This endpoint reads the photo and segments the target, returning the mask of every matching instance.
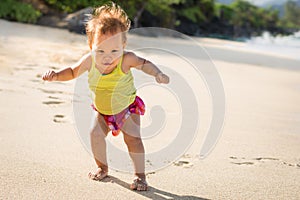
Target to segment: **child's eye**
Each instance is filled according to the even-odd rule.
[[[112,50],[112,53],[117,53],[119,51],[117,50]]]
[[[100,53],[104,53],[104,51],[102,50],[98,50],[95,52]]]

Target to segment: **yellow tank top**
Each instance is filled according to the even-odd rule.
[[[123,58],[122,56],[116,68],[110,73],[105,75],[100,73],[96,67],[94,58],[92,56],[92,65],[90,70],[88,74],[88,80],[89,86],[91,93],[92,99],[95,107],[101,114],[108,115],[114,115],[120,112],[126,108],[132,103],[134,102],[136,95],[136,89],[134,85],[133,77],[131,71],[126,74],[122,71],[121,67]]]

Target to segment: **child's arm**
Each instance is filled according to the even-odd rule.
[[[140,57],[136,56],[134,53],[130,52],[128,54],[127,52],[130,62],[130,67],[133,67],[137,69],[141,70],[145,73],[155,77],[155,78],[158,83],[162,83],[167,84],[169,83],[169,77],[165,74],[155,65],[152,62]]]
[[[78,77],[79,76],[83,73],[88,70],[88,66],[90,66],[91,61],[90,54],[86,54],[86,55],[82,57],[79,61],[72,66],[61,70],[57,72],[56,72],[52,70],[47,71],[42,77],[43,80],[48,81],[66,81],[71,80]]]

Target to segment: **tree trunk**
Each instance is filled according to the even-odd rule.
[[[147,3],[148,2],[144,1],[141,6],[138,10],[133,20],[134,24],[134,28],[138,28],[138,26],[139,20],[144,10]]]

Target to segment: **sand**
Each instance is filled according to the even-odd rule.
[[[210,109],[207,94],[199,92],[199,111],[202,115],[202,124],[199,129],[199,133],[192,146],[179,160],[172,161],[168,166],[147,175],[150,188],[148,192],[136,192],[128,189],[133,177],[132,174],[111,169],[110,173],[111,177],[103,182],[90,181],[87,176],[89,171],[95,169],[95,164],[90,154],[86,149],[77,133],[76,124],[73,114],[73,100],[75,81],[60,83],[49,83],[41,81],[41,75],[48,69],[56,70],[75,63],[88,49],[85,37],[57,29],[14,23],[0,20],[0,145],[1,149],[0,154],[1,165],[0,172],[0,199],[205,199],[300,199],[300,193],[300,69],[300,61],[278,55],[247,51],[243,43],[206,39],[196,39],[207,49],[222,79],[226,98],[226,118],[221,136],[212,152],[204,159],[198,159],[200,147],[209,124]],[[152,58],[157,62],[169,62],[174,66],[178,66],[172,56],[153,53]],[[148,151],[161,147],[168,140],[160,136],[153,145],[145,140],[145,146]],[[180,46],[182,41],[178,39],[166,39],[148,38],[163,43]],[[149,105],[158,98],[150,95],[146,98]],[[166,137],[172,137],[173,129],[165,129]],[[199,90],[199,85],[191,79],[192,89]],[[188,75],[193,78],[191,71],[187,71]]]

